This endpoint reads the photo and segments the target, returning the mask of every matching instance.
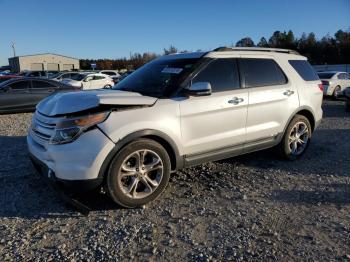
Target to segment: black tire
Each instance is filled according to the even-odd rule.
[[[113,87],[110,85],[106,85],[105,84],[104,89],[111,89]]]
[[[341,87],[340,86],[336,86],[333,92],[332,96],[333,100],[337,100],[339,96],[339,92],[341,92]]]
[[[134,208],[145,204],[154,200],[163,192],[167,185],[170,177],[171,168],[171,164],[169,156],[166,150],[158,143],[153,140],[147,139],[139,139],[130,143],[119,151],[112,161],[106,181],[107,190],[112,200],[123,207]],[[148,152],[143,155],[155,153],[158,158],[161,159],[160,164],[162,164],[162,168],[163,172],[157,170],[157,177],[161,172],[162,177],[154,191],[150,193],[148,192],[149,195],[142,198],[133,198],[134,193],[137,194],[138,185],[146,187],[140,179],[141,174],[122,177],[122,166],[125,161],[132,158],[132,155],[138,152],[144,151],[145,150]],[[137,178],[138,180],[136,187],[128,193],[125,192],[126,187],[122,179],[128,179],[133,180],[129,183],[133,185],[133,181]],[[146,177],[149,173],[144,173]],[[151,157],[153,162],[153,154]],[[144,160],[145,156],[143,156]],[[153,170],[149,172],[155,171]]]
[[[310,143],[312,134],[312,129],[309,120],[304,116],[300,115],[296,115],[291,121],[288,126],[280,143],[278,147],[279,147],[280,154],[286,159],[293,161],[296,160],[302,156],[305,152]],[[293,153],[291,148],[290,135],[294,136],[293,135],[293,128],[299,123],[303,123],[307,128],[308,132],[308,136],[305,144],[301,144],[303,148],[300,148],[300,152],[297,151]]]

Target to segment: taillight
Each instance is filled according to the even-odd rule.
[[[323,84],[318,84],[319,89],[323,92],[324,88],[323,89]]]

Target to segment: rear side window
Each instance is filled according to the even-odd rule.
[[[103,76],[94,76],[94,80],[101,80],[106,78]]]
[[[32,82],[32,86],[34,89],[47,88],[53,88],[56,86],[48,82],[44,81],[39,81],[33,80]]]
[[[289,60],[290,65],[293,67],[302,78],[303,80],[308,81],[314,81],[319,80],[319,78],[317,74],[313,68],[309,63],[308,61],[304,60]]]
[[[240,87],[239,82],[239,77],[236,63],[236,59],[216,59],[210,63],[210,64],[197,74],[191,83],[202,82],[210,82],[213,92],[219,92],[226,91],[239,88]]]
[[[116,73],[111,71],[104,71],[106,72],[101,72],[104,74],[112,76],[112,75],[116,75]]]
[[[263,86],[282,85],[287,83],[288,81],[285,75],[281,69],[276,62],[272,59],[262,59],[248,58],[239,59],[240,69],[241,69],[242,79],[245,83],[245,87],[256,87]]]
[[[345,73],[342,73],[338,75],[338,79],[343,79],[341,80],[349,79],[349,75]]]

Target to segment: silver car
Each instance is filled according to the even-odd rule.
[[[166,187],[171,173],[179,169],[209,161],[222,159],[272,147],[278,147],[282,156],[289,160],[295,160],[303,155],[310,143],[312,135],[322,119],[322,111],[323,87],[316,73],[305,58],[294,51],[279,49],[249,48],[219,48],[212,51],[167,55],[151,61],[125,78],[110,90],[100,90],[67,94],[57,94],[41,102],[37,107],[27,139],[31,159],[40,172],[55,182],[77,189],[91,189],[102,186],[107,190],[109,195],[116,203],[130,208],[142,205],[157,198]]]

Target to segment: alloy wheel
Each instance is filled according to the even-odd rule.
[[[291,152],[292,155],[297,156],[303,153],[307,146],[309,138],[309,129],[307,125],[303,122],[297,122],[293,127],[289,135],[289,141],[288,139],[289,144],[289,148]]]
[[[158,154],[151,150],[142,149],[134,152],[126,157],[122,163],[119,170],[118,177],[118,186],[125,195],[130,198],[135,199],[140,199],[145,198],[153,193],[157,189],[161,182],[163,177],[164,169],[163,161]]]

